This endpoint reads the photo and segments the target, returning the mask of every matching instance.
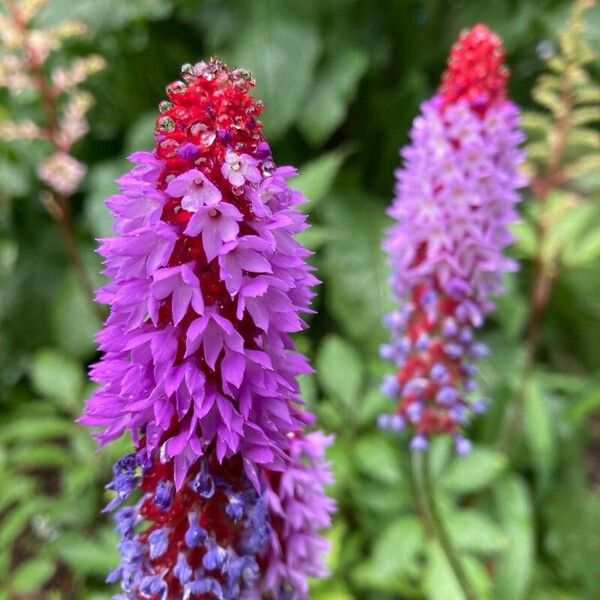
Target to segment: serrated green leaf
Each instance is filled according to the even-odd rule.
[[[550,153],[550,141],[547,139],[532,141],[527,144],[527,157],[529,161],[537,161],[541,162],[546,161]]]
[[[385,527],[382,534],[375,542],[372,556],[370,560],[377,566],[378,575],[383,579],[391,579],[395,576],[409,575],[414,576],[418,574],[420,570],[419,560],[425,549],[425,537],[421,524],[415,517],[407,516],[399,518]]]
[[[476,447],[467,455],[463,457],[455,457],[445,473],[441,477],[441,484],[445,490],[453,493],[464,494],[473,492],[488,487],[494,480],[498,478],[505,468],[507,463],[506,458],[499,452],[483,447]]]
[[[155,135],[154,131],[155,121],[157,117],[155,111],[151,111],[143,114],[129,127],[125,141],[125,154],[128,155],[134,152],[142,150],[152,150],[155,143]]]
[[[536,87],[532,93],[532,97],[537,103],[551,111],[552,113],[557,114],[561,111],[563,105],[557,92],[551,88],[550,79],[546,77],[544,80],[543,85]]]
[[[569,132],[567,145],[572,149],[577,148],[587,150],[595,150],[600,149],[600,133],[588,127],[574,127]]]
[[[600,103],[600,87],[595,83],[590,83],[582,86],[578,86],[575,90],[575,95],[577,103],[585,104]]]
[[[590,393],[585,394],[571,403],[568,410],[569,417],[574,421],[581,421],[587,417],[600,407],[600,390],[595,390]]]
[[[523,219],[511,225],[511,231],[516,237],[514,247],[521,256],[526,257],[530,257],[534,256],[537,248],[537,238],[535,229],[529,221]]]
[[[378,415],[384,412],[388,412],[390,408],[390,400],[382,395],[378,387],[371,388],[371,389],[363,395],[356,409],[356,418],[358,423],[363,425],[374,424]]]
[[[527,591],[532,574],[534,557],[534,538],[533,509],[526,484],[516,476],[512,475],[498,482],[494,488],[494,495],[500,523],[508,539],[508,544],[505,550],[500,553],[497,562],[497,572],[494,580],[495,584],[496,598],[504,600],[520,600],[527,597]]]

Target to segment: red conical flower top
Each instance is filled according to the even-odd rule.
[[[447,68],[443,75],[439,93],[442,97],[445,106],[455,103],[461,99],[466,99],[472,109],[482,116],[490,106],[506,98],[506,83],[509,73],[508,68],[504,65],[505,55],[501,39],[484,24],[477,24],[472,29],[463,31],[458,40],[452,47]]]

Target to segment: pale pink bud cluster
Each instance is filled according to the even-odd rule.
[[[8,119],[0,122],[0,140],[6,141],[43,139],[49,141],[53,147],[52,154],[40,163],[38,170],[39,177],[56,194],[68,196],[75,192],[85,173],[85,166],[71,156],[71,148],[89,129],[85,115],[93,103],[92,96],[78,88],[88,77],[102,69],[105,63],[103,58],[97,55],[75,58],[70,65],[49,71],[47,63],[51,54],[61,49],[64,39],[82,35],[85,31],[85,25],[78,21],[67,21],[48,28],[33,27],[32,21],[44,4],[45,0],[6,0],[7,14],[0,14],[0,87],[4,87],[13,95],[34,91],[44,117],[43,122],[38,123],[28,120]]]

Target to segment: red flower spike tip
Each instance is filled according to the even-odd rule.
[[[500,37],[483,24],[478,24],[469,30],[462,31],[458,41],[452,47],[446,70],[443,75],[439,93],[443,100],[444,107],[465,99],[473,110],[481,115],[485,114],[489,107],[506,99],[506,84],[509,74],[509,69],[504,65],[505,54]]]

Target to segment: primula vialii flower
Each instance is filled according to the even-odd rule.
[[[116,495],[106,508],[115,512],[122,562],[108,580],[121,582],[122,598],[198,599],[307,598],[307,577],[324,575],[322,559],[327,546],[317,529],[328,526],[334,506],[322,489],[332,479],[323,453],[331,440],[319,433],[302,432],[314,418],[303,409],[296,376],[311,371],[306,358],[297,352],[290,335],[305,327],[300,313],[308,313],[316,279],[306,261],[309,253],[293,236],[306,228],[305,217],[296,207],[306,199],[286,183],[296,170],[275,165],[257,119],[262,105],[248,93],[254,83],[248,73],[213,60],[182,67],[183,81],[171,82],[156,121],[156,150],[132,154],[133,169],[118,180],[122,192],[106,201],[115,219],[115,237],[103,240],[100,250],[111,282],[98,293],[98,300],[110,305],[111,313],[98,339],[104,356],[91,370],[92,377],[100,386],[88,402],[82,423],[101,428],[98,437],[103,444],[130,431],[136,449],[116,463],[110,489]]]
[[[425,450],[430,436],[445,433],[453,435],[458,453],[468,452],[471,444],[462,434],[471,412],[479,412],[485,408],[485,400],[470,401],[466,396],[474,390],[475,360],[487,352],[486,346],[474,340],[474,330],[482,324],[484,316],[492,309],[491,296],[501,290],[503,273],[516,268],[516,264],[503,256],[502,250],[513,240],[507,226],[518,218],[513,206],[519,201],[517,189],[525,183],[518,170],[524,153],[518,148],[524,137],[519,129],[519,110],[506,97],[507,70],[500,39],[481,23],[463,34],[454,46],[438,93],[422,105],[422,113],[413,123],[410,145],[402,150],[404,166],[396,172],[396,197],[389,213],[397,221],[389,231],[385,244],[391,263],[393,292],[403,304],[385,319],[392,333],[392,343],[382,346],[381,355],[397,364],[397,372],[384,380],[383,391],[399,403],[395,414],[380,415],[380,427],[398,432],[407,427],[412,433],[411,449]]]

